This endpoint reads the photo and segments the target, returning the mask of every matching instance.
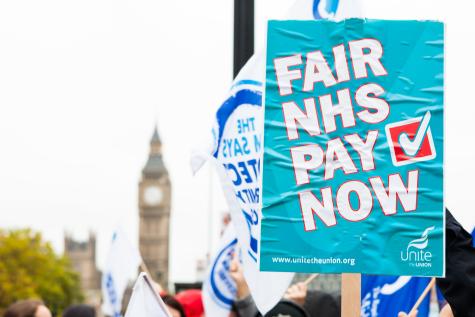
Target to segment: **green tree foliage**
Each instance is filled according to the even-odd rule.
[[[59,315],[67,306],[82,301],[78,274],[73,271],[68,260],[55,254],[50,244],[43,241],[41,234],[26,230],[18,230],[4,231],[0,230],[0,315],[3,315],[3,310],[17,300],[35,298],[43,300],[52,311],[54,315]]]

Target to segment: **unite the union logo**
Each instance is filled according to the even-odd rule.
[[[237,239],[235,239],[222,248],[211,268],[210,276],[210,280],[206,282],[207,286],[210,290],[211,296],[217,305],[230,310],[236,295],[236,285],[229,274],[229,270],[233,255],[237,248]]]
[[[420,238],[415,239],[409,242],[406,249],[401,252],[401,260],[405,262],[409,262],[409,265],[415,267],[431,267],[432,253],[425,250],[429,244],[429,232],[435,229],[434,225],[425,229],[422,234]]]

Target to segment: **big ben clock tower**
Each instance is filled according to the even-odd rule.
[[[144,261],[148,268],[153,279],[160,283],[164,288],[168,288],[169,260],[169,232],[171,201],[171,187],[167,169],[164,165],[162,158],[161,142],[156,126],[150,144],[150,153],[146,164],[142,171],[142,176],[139,186],[139,214],[140,218],[139,227],[139,239],[140,251]]]

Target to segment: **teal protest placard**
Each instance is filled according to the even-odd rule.
[[[444,276],[444,249],[443,132],[444,28],[442,22],[394,21],[352,19],[340,22],[322,21],[270,21],[268,27],[266,74],[262,209],[260,268],[265,271],[340,273],[346,272],[420,276]]]

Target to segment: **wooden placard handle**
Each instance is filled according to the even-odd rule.
[[[409,313],[409,316],[411,316],[416,313],[420,305],[423,301],[429,292],[434,286],[435,288],[435,282],[436,282],[435,278],[432,278],[429,283],[426,287],[423,292],[419,297],[415,304]]]
[[[342,293],[341,302],[341,317],[356,317],[360,316],[361,312],[361,274],[357,273],[343,273],[341,279],[341,295]]]

